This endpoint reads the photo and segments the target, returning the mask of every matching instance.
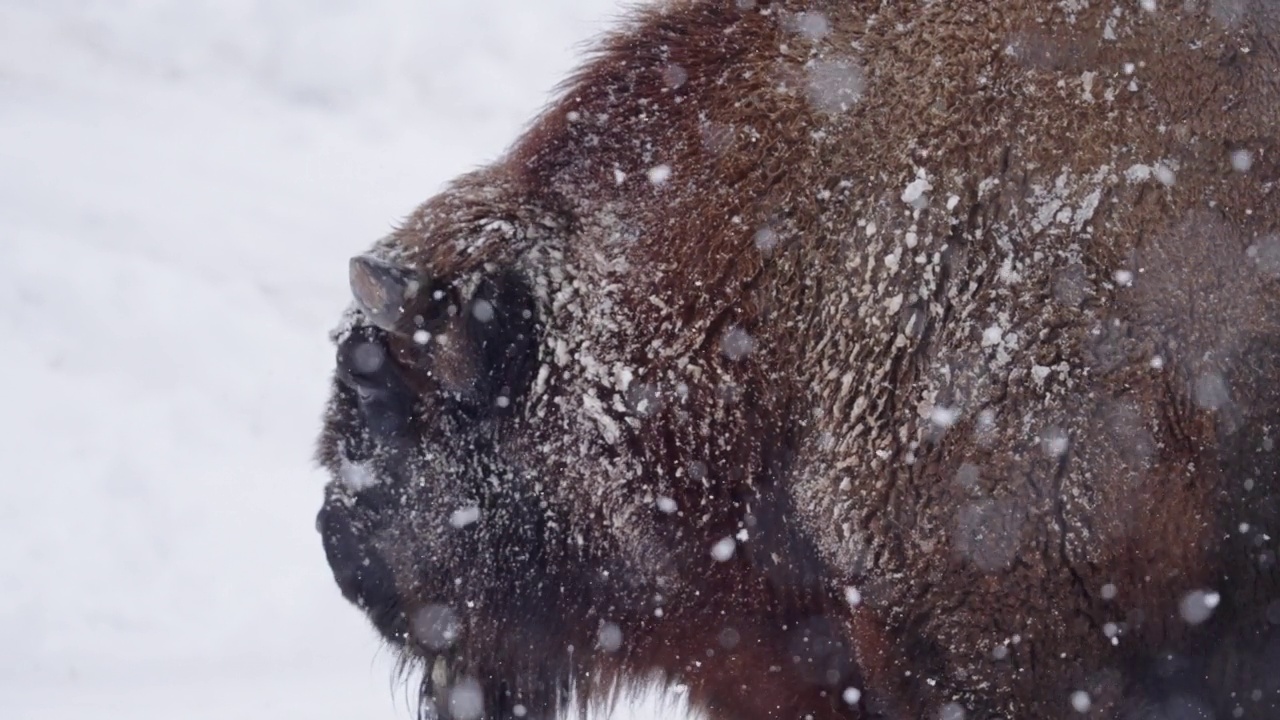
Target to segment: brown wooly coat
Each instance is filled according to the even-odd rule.
[[[352,267],[357,303],[340,332],[339,374],[319,454],[334,475],[319,522],[336,578],[388,639],[424,666],[426,707],[457,718],[550,716],[571,694],[597,701],[657,670],[715,718],[986,717],[1280,717],[1280,608],[1275,559],[1280,513],[1275,437],[1280,431],[1280,144],[1280,9],[1263,0],[1162,0],[1153,11],[1131,2],[706,2],[672,2],[639,12],[603,45],[502,161],[456,181]]]

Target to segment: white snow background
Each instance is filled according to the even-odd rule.
[[[513,140],[579,58],[585,40],[606,29],[619,12],[613,0],[0,0],[0,459],[0,716],[9,720],[80,718],[410,718],[409,692],[392,682],[392,657],[332,582],[313,523],[325,478],[310,461],[334,355],[325,335],[347,302],[346,262],[454,175],[493,159]],[[640,716],[680,714],[650,702]]]

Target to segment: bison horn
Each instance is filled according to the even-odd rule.
[[[423,284],[417,272],[405,266],[393,264],[366,254],[352,258],[349,267],[351,290],[357,303],[373,324],[385,330],[395,331],[397,323],[404,313],[406,305],[414,298]]]

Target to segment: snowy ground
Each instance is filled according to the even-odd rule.
[[[495,157],[569,69],[582,41],[604,29],[618,10],[611,0],[0,0],[0,337],[0,455],[9,465],[0,493],[0,715],[10,720],[71,718],[408,718],[405,691],[392,685],[389,656],[333,586],[312,524],[324,479],[309,461],[332,358],[325,334],[346,302],[345,262],[453,175]]]

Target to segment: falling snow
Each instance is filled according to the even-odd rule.
[[[1069,438],[1065,431],[1057,427],[1051,428],[1045,430],[1042,436],[1042,447],[1046,455],[1052,458],[1059,458],[1067,452],[1069,445]]]
[[[492,304],[484,299],[475,301],[472,305],[472,314],[475,319],[482,323],[488,323],[494,318],[495,310]]]
[[[778,235],[772,228],[762,228],[756,232],[754,239],[754,243],[757,249],[763,252],[769,252],[775,249],[778,243]]]
[[[670,166],[665,164],[655,166],[648,169],[646,173],[648,179],[650,183],[656,186],[664,185],[670,178],[672,174],[672,170]]]
[[[445,650],[457,640],[460,629],[458,618],[455,612],[445,605],[430,604],[414,613],[411,624],[411,630],[415,638],[433,650]]]
[[[1241,150],[1235,150],[1230,153],[1230,162],[1234,171],[1241,173],[1246,173],[1251,169],[1254,160],[1253,153],[1247,150],[1239,149]]]
[[[930,413],[930,419],[933,424],[941,428],[949,428],[956,422],[959,417],[959,409],[935,406]]]
[[[459,681],[448,690],[448,710],[453,720],[478,720],[484,713],[483,691],[479,683],[473,679],[468,678]]]
[[[360,373],[367,374],[375,374],[382,366],[386,357],[385,351],[380,346],[370,343],[361,343],[355,347],[352,353],[352,363],[355,370]]]
[[[729,560],[734,556],[736,549],[736,540],[732,537],[725,537],[713,544],[710,553],[713,559],[719,562],[725,562]]]
[[[793,24],[796,31],[809,40],[819,40],[828,35],[830,31],[830,23],[824,14],[817,12],[800,12],[794,17]]]
[[[742,360],[752,353],[755,347],[755,340],[742,328],[734,327],[724,334],[721,344],[721,350],[725,357],[735,361]]]
[[[864,92],[866,83],[862,69],[853,58],[839,58],[829,59],[823,58],[811,62],[807,69],[809,101],[817,108],[828,113],[839,113],[847,111],[859,102]]]
[[[456,510],[452,513],[449,519],[450,525],[457,529],[461,529],[478,521],[480,517],[480,508],[476,506],[470,506]]]
[[[1179,603],[1179,611],[1184,621],[1191,625],[1198,625],[1208,620],[1220,602],[1220,596],[1217,592],[1201,590],[1197,590],[1186,594]]]
[[[617,624],[610,622],[603,622],[600,627],[597,637],[597,644],[600,649],[607,653],[615,652],[622,647],[623,639],[623,634],[620,628]]]

